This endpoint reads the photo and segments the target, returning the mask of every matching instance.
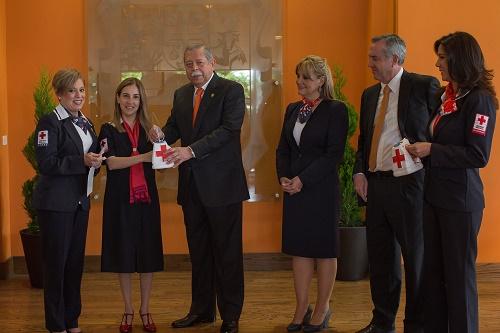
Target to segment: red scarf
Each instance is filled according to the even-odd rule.
[[[450,114],[456,111],[457,111],[456,98],[456,94],[451,83],[450,83],[446,86],[445,93],[445,98],[441,106],[440,111],[436,117],[433,124],[433,129],[434,129],[441,118],[442,116]]]
[[[141,202],[151,203],[147,185],[144,174],[143,163],[138,163],[131,166],[130,169],[129,187],[130,189],[130,204]],[[139,155],[139,152],[137,150],[138,143],[140,130],[140,124],[139,120],[136,120],[133,129],[123,120],[123,125],[131,143],[132,147],[132,151],[131,156]]]
[[[309,120],[310,116],[312,115],[313,109],[321,100],[321,97],[318,97],[318,98],[314,100],[310,100],[304,97],[302,101],[302,105],[299,111],[298,119],[301,124],[302,124]]]

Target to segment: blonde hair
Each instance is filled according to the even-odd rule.
[[[68,90],[72,88],[78,79],[80,79],[84,82],[81,73],[75,69],[60,69],[54,76],[52,80],[52,86],[57,96],[61,95]]]
[[[306,76],[313,74],[319,78],[324,78],[324,84],[320,87],[319,91],[321,99],[331,100],[335,99],[333,84],[333,80],[331,72],[326,59],[315,55],[308,55],[299,61],[296,67],[295,71],[297,75],[302,74]]]
[[[146,132],[150,132],[149,131],[152,126],[152,123],[149,116],[146,97],[144,86],[140,80],[134,77],[130,77],[123,80],[118,86],[116,90],[114,98],[115,98],[114,123],[119,132],[125,132],[121,119],[121,109],[117,99],[120,95],[122,91],[125,87],[133,85],[137,87],[139,92],[140,98],[140,102],[139,107],[137,113],[140,123]]]

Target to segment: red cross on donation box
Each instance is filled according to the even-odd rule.
[[[155,153],[157,157],[161,157],[163,161],[165,161],[168,155],[167,152],[167,144],[162,144],[159,151],[155,151]]]
[[[393,163],[396,163],[398,168],[401,168],[402,166],[402,161],[406,160],[405,159],[405,156],[401,154],[400,150],[398,149],[396,149],[395,152],[395,156],[392,157],[393,161]]]
[[[152,168],[155,169],[159,169],[170,168],[174,166],[174,163],[167,163],[168,157],[173,151],[169,145],[164,141],[160,141],[162,142],[155,142],[153,145]]]

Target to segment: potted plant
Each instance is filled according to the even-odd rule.
[[[22,242],[27,267],[31,285],[36,288],[43,288],[43,278],[41,241],[39,225],[37,219],[37,213],[32,204],[32,196],[34,187],[36,183],[39,171],[35,156],[35,141],[37,133],[33,131],[22,151],[24,155],[35,171],[35,175],[30,179],[26,180],[22,187],[22,193],[24,197],[24,208],[29,218],[27,228],[20,230],[20,234]],[[52,112],[55,106],[51,93],[51,78],[47,71],[41,70],[40,79],[35,89],[33,94],[35,105],[35,123],[38,123],[39,119],[44,115]]]
[[[346,83],[346,79],[341,68],[335,65],[333,69],[334,85],[334,91],[337,99],[344,102],[347,106],[349,119],[348,137],[344,153],[343,160],[339,168],[339,174],[341,193],[341,207],[339,229],[340,253],[338,261],[337,279],[342,280],[353,281],[362,279],[366,277],[368,272],[368,263],[366,239],[366,229],[362,216],[362,211],[358,204],[358,199],[354,188],[352,176],[355,159],[355,150],[351,145],[350,140],[356,130],[358,119],[358,115],[355,110],[353,105],[348,101],[342,90]]]

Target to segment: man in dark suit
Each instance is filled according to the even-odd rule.
[[[238,332],[238,321],[242,310],[244,293],[242,243],[242,201],[249,198],[246,180],[241,157],[240,133],[245,111],[245,102],[243,88],[240,84],[220,77],[214,72],[215,59],[209,49],[201,44],[185,49],[184,58],[185,70],[190,83],[176,90],[171,114],[163,130],[166,142],[170,145],[181,138],[181,147],[173,148],[168,159],[179,166],[178,203],[182,206],[192,267],[192,304],[187,316],[172,323],[173,328],[181,328],[214,321],[216,299],[223,322],[221,328],[221,333]]]
[[[380,82],[364,90],[361,101],[360,130],[353,181],[358,194],[366,205],[367,241],[370,270],[370,281],[372,300],[374,304],[373,317],[369,325],[357,333],[395,333],[395,318],[399,304],[401,285],[401,253],[404,261],[406,294],[406,304],[404,324],[404,332],[423,332],[423,307],[420,287],[423,257],[423,243],[422,220],[424,171],[420,170],[414,173],[399,177],[394,177],[392,171],[392,147],[403,138],[407,138],[412,143],[426,137],[426,127],[431,113],[438,105],[438,95],[439,83],[435,78],[407,72],[402,68],[406,53],[406,45],[398,35],[385,35],[372,38],[369,54],[369,65],[375,79]]]

